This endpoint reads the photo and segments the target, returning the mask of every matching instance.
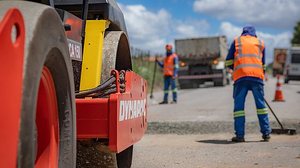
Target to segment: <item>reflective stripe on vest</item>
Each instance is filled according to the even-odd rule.
[[[264,48],[264,45],[262,41],[257,39],[256,37],[250,36],[241,36],[235,39],[235,47],[236,51],[234,57],[234,68],[233,77],[234,81],[242,77],[248,77],[246,76],[261,78],[259,79],[264,79],[262,60],[262,52]]]
[[[176,54],[171,54],[173,55],[167,56],[164,60],[164,69],[163,67],[164,72],[164,76],[173,76],[174,74],[174,66],[175,68],[174,63],[174,59],[176,56]]]

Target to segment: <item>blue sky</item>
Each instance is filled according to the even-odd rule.
[[[271,62],[273,58],[273,51],[274,47],[289,47],[291,38],[293,33],[293,28],[298,20],[300,21],[300,0],[254,0],[248,1],[244,0],[117,0],[118,3],[124,14],[126,24],[131,45],[138,48],[151,51],[151,53],[163,53],[165,43],[174,43],[174,39],[207,36],[226,35],[229,44],[231,43],[234,37],[240,35],[242,27],[250,24],[255,26],[257,31],[258,37],[265,41],[267,49],[267,63]]]

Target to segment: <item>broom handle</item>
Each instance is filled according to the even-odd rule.
[[[153,91],[155,80],[157,65],[157,61],[156,63],[157,58],[155,55],[155,60],[154,64],[155,62],[154,66],[154,70],[152,82],[150,94],[150,97],[152,100],[153,96]]]
[[[264,97],[264,100],[270,110],[277,121],[283,131],[284,127],[283,126],[277,117],[268,103]]]

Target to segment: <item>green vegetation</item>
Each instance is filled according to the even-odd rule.
[[[291,41],[292,45],[298,44],[299,46],[300,42],[300,20],[294,28],[294,32],[293,37]]]
[[[266,73],[270,75],[273,73],[273,63],[271,63],[267,65],[266,69]]]
[[[133,71],[140,75],[145,79],[147,80],[148,86],[148,92],[150,92],[154,73],[154,68],[155,62],[151,61],[146,57],[135,57],[133,58],[132,59],[133,67]],[[163,80],[162,69],[157,65],[156,73],[156,77],[154,86],[154,90],[161,90],[163,86]]]

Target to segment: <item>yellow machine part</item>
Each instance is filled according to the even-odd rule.
[[[86,22],[84,47],[83,56],[82,67],[80,85],[80,91],[90,89],[97,87],[100,83],[101,78],[102,62],[103,45],[104,39],[104,35],[106,28],[108,28],[110,22],[107,20],[87,20]]]

